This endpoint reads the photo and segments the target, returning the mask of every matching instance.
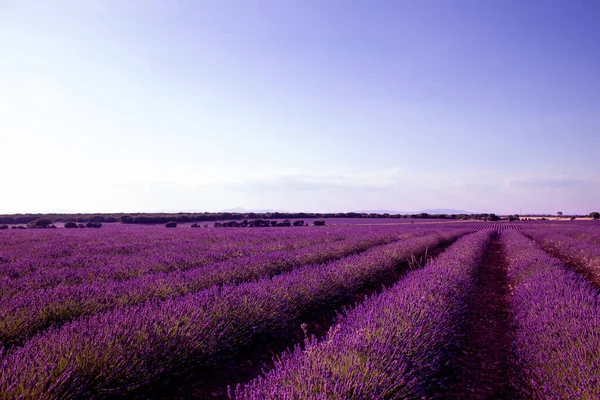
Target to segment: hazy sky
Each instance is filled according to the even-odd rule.
[[[215,211],[234,207],[279,209],[288,211],[415,210],[444,207],[496,213],[541,212],[589,213],[600,208],[600,1],[417,0],[405,1],[311,0],[217,0],[213,1],[101,0],[0,0],[0,213],[26,212]]]

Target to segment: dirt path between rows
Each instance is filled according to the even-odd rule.
[[[469,326],[465,344],[459,353],[453,368],[453,374],[448,392],[442,397],[448,399],[515,399],[519,397],[516,388],[511,385],[517,382],[518,376],[511,362],[511,320],[509,312],[509,292],[503,248],[498,236],[492,242],[480,268],[477,286],[477,291],[473,300]]]

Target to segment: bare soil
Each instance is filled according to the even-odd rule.
[[[515,399],[519,398],[517,390],[510,382],[517,382],[518,375],[512,363],[511,340],[511,319],[509,311],[509,290],[506,273],[506,265],[501,240],[497,237],[493,240],[480,268],[476,292],[472,305],[469,325],[464,345],[461,349],[453,367],[454,372],[447,393],[441,397],[449,399]]]

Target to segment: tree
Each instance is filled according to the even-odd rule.
[[[498,221],[499,219],[499,217],[492,213],[488,215],[487,218],[488,221]]]
[[[40,218],[27,224],[28,228],[45,228],[50,225],[53,221],[49,219],[45,218]]]
[[[598,212],[593,212],[589,214],[589,217],[595,220],[599,220],[600,218],[600,213]]]

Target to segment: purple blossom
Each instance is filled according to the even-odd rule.
[[[527,398],[544,399],[596,399],[600,397],[600,306],[598,292],[585,279],[545,252],[536,244],[519,233],[508,232],[501,235],[506,251],[506,257],[509,264],[509,279],[512,286],[511,307],[515,323],[514,349],[517,363],[529,388],[523,388],[523,396]]]
[[[271,372],[243,387],[239,385],[231,396],[238,400],[263,399],[350,399],[424,398],[441,383],[436,379],[442,367],[452,359],[453,347],[461,342],[461,326],[465,321],[469,301],[474,291],[476,272],[491,239],[491,231],[484,231],[461,238],[445,252],[423,269],[411,272],[397,284],[346,313],[321,342],[314,338],[306,341],[304,350],[299,345],[292,353],[285,353]]]
[[[0,373],[0,398],[49,398],[101,396],[111,393],[123,393],[152,381],[176,369],[183,369],[191,365],[209,365],[225,352],[243,347],[260,334],[280,329],[289,329],[299,323],[302,317],[313,311],[329,307],[343,298],[349,298],[374,278],[396,268],[399,263],[407,262],[413,254],[422,254],[426,249],[451,240],[464,233],[463,230],[439,229],[435,233],[420,235],[382,245],[329,263],[306,265],[281,274],[238,285],[213,286],[205,290],[160,301],[152,299],[140,305],[116,308],[105,313],[91,315],[43,332],[27,341],[20,347],[9,350],[3,358]],[[396,229],[396,238],[405,236],[407,231]]]

